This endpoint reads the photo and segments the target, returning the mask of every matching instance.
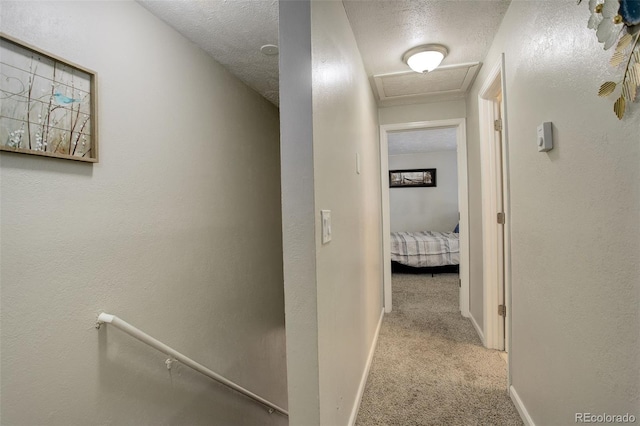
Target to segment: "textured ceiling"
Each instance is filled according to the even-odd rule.
[[[206,51],[232,73],[277,106],[279,90],[278,56],[266,56],[260,52],[260,47],[266,44],[278,45],[278,0],[137,0],[140,4]]]
[[[373,0],[369,1],[353,0],[344,0],[343,3],[356,38],[369,77],[407,71],[408,67],[402,60],[403,53],[412,48],[424,44],[442,44],[448,48],[449,53],[442,63],[442,67],[483,61],[511,0]],[[396,100],[380,100],[380,106],[428,101],[427,97],[413,97]],[[462,97],[458,94],[451,94],[451,99]],[[447,96],[439,96],[436,100],[445,100]],[[417,80],[407,72],[406,77]]]
[[[450,52],[441,64],[448,65],[482,61],[485,56],[510,2],[506,0],[422,0],[362,1],[344,0],[344,4],[368,73],[372,75],[404,71],[408,70],[408,66],[402,62],[402,56],[409,49],[419,45],[433,43],[445,45]]]
[[[388,147],[389,155],[397,155],[412,154],[430,152],[456,150],[457,141],[456,136],[456,128],[440,128],[393,132],[388,133]]]
[[[430,43],[444,44],[450,52],[443,62],[443,67],[480,62],[484,58],[511,0],[343,0],[344,5],[373,88],[377,89],[373,76],[384,78],[389,74],[406,72],[410,69],[400,59],[406,51],[418,45]],[[143,6],[202,48],[231,72],[274,104],[278,105],[278,56],[266,56],[260,53],[260,47],[266,44],[278,44],[278,0],[136,0]],[[452,75],[453,81],[444,81],[442,72],[437,78],[441,90],[425,89],[429,76],[406,73],[392,78],[394,84],[403,94],[394,99],[378,95],[380,106],[404,103],[413,103],[461,98],[466,95],[466,88],[475,76],[475,72],[461,90],[447,90],[459,83],[461,75]]]

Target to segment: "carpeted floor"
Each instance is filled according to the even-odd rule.
[[[356,424],[360,426],[387,425],[519,425],[523,424],[507,392],[506,364],[498,352],[484,348],[470,320],[461,316],[458,310],[458,274],[424,275],[393,274],[393,311],[384,317],[377,346]]]

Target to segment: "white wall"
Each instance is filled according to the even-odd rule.
[[[464,118],[466,115],[466,105],[464,100],[455,100],[453,101],[407,105],[384,107],[378,108],[379,121],[381,125],[390,124],[425,121],[445,120],[455,118]]]
[[[97,314],[103,310],[117,315],[257,393],[287,407],[279,188],[278,110],[223,69],[207,55],[134,2],[2,2],[1,28],[4,32],[99,72],[100,163],[94,165],[9,153],[0,155],[2,338],[1,422],[8,425],[165,424],[287,424],[286,420],[178,364],[169,372],[163,363],[167,357],[113,328],[94,329]]]
[[[620,122],[613,113],[613,99],[597,97],[598,87],[605,81],[618,78],[620,72],[608,64],[612,51],[603,51],[593,31],[585,27],[590,15],[586,3],[576,7],[575,2],[543,2],[513,1],[508,11],[470,96],[467,104],[469,147],[479,144],[477,95],[489,69],[498,61],[501,51],[506,55],[506,88],[511,179],[512,239],[512,349],[509,363],[513,385],[536,425],[573,424],[575,412],[640,415],[640,346],[638,328],[640,321],[640,214],[640,104],[630,105],[625,118]],[[545,121],[553,121],[554,149],[546,153],[538,152],[535,144],[536,126]]]
[[[382,310],[380,184],[377,109],[351,29],[341,2],[312,1],[308,2],[281,2],[280,9],[282,150],[283,166],[282,170],[286,315],[291,425],[347,425],[357,401],[358,392]],[[320,209],[331,209],[333,238],[329,244],[321,245]],[[356,174],[356,152],[361,156],[362,174]],[[313,135],[309,135],[304,131],[312,114]],[[315,272],[312,276],[298,266],[298,260]],[[312,54],[311,71],[300,64],[306,60]],[[313,243],[315,260],[308,257],[308,245]],[[313,165],[313,176],[308,171],[310,161]],[[313,202],[304,194],[312,194]]]
[[[389,157],[389,170],[395,170],[426,168],[435,168],[437,187],[401,188],[390,188],[390,218],[391,232],[406,231],[433,231],[452,232],[458,222],[458,192],[457,155],[456,151],[441,151],[416,154],[393,155]]]

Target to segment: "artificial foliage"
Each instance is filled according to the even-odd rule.
[[[591,13],[588,23],[588,28],[594,29],[599,42],[604,44],[604,49],[608,50],[615,45],[614,52],[610,60],[610,65],[622,71],[621,77],[616,81],[608,81],[602,84],[598,92],[599,96],[604,97],[615,93],[614,112],[618,118],[622,119],[629,104],[635,102],[640,86],[640,0],[589,0],[589,9]],[[578,0],[579,5],[583,0]]]

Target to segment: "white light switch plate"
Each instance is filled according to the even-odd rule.
[[[326,244],[331,241],[331,210],[321,210],[322,235],[322,244]]]

